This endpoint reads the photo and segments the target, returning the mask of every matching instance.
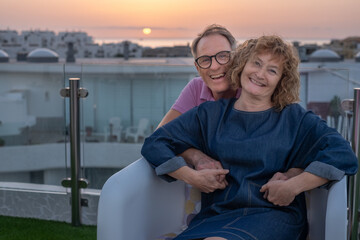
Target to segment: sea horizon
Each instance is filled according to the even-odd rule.
[[[156,48],[157,47],[167,47],[182,46],[191,45],[193,39],[189,38],[97,38],[93,37],[94,42],[98,44],[102,44],[119,43],[125,41],[129,41],[140,45],[144,47]],[[285,40],[292,43],[296,41],[300,43],[301,45],[306,44],[316,44],[318,45],[329,44],[332,39],[325,39],[316,38],[318,39],[302,38],[297,39],[293,38],[285,39]],[[239,44],[240,43],[244,42],[247,38],[236,39]]]

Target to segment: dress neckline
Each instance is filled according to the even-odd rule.
[[[231,107],[233,111],[241,113],[250,114],[257,114],[266,113],[273,110],[274,108],[275,107],[270,107],[269,109],[258,111],[247,111],[236,109],[234,106],[237,99],[236,99],[232,102],[232,106]]]

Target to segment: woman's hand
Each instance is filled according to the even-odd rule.
[[[272,180],[267,183],[261,187],[260,192],[264,192],[264,198],[275,205],[282,206],[288,206],[295,198],[297,194],[287,181],[288,180]]]
[[[260,192],[264,192],[264,198],[271,202],[275,205],[284,206],[288,206],[294,199],[297,195],[305,191],[307,191],[320,186],[328,182],[330,180],[320,177],[308,172],[303,171],[297,175],[286,180],[271,180],[260,188]]]
[[[292,168],[285,172],[286,173],[279,172],[275,173],[272,178],[267,182],[269,183],[275,181],[281,180],[285,181],[302,173],[303,171],[303,169],[297,168]],[[294,199],[292,196],[282,201],[279,200],[280,196],[276,196],[272,194],[272,195],[269,196],[269,192],[268,190],[264,190],[264,198],[268,200],[276,205],[285,206],[289,205],[293,200]],[[272,189],[274,194],[275,190],[277,193],[277,190]],[[291,202],[289,203],[287,202],[291,200]],[[279,205],[281,204],[287,204],[285,205]],[[281,196],[281,197],[285,197],[283,196]],[[292,200],[290,199],[293,198]]]

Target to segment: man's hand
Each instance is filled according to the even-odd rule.
[[[196,170],[211,169],[223,169],[223,168],[220,162],[210,157],[199,150],[198,150],[194,148],[190,148],[181,154],[181,155],[185,160],[188,164],[193,165]],[[218,175],[218,181],[221,182],[225,181],[226,185],[227,185],[226,178],[225,180],[225,175]]]
[[[221,169],[210,169],[196,170],[191,168],[187,166],[184,166],[175,171],[167,174],[177,179],[182,180],[187,183],[198,189],[202,192],[208,193],[213,192],[218,189],[224,189],[227,185],[227,181],[219,181],[220,176],[224,176],[228,174],[229,170]]]
[[[202,170],[195,170],[197,173],[197,177],[193,179],[194,180],[187,182],[190,184],[201,191],[202,192],[208,193],[213,192],[218,189],[225,189],[228,184],[226,180],[225,181],[225,176],[229,171],[230,170],[220,169],[204,169]],[[223,181],[219,181],[219,179],[224,179]]]

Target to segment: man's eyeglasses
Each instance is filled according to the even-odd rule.
[[[200,68],[205,69],[210,68],[212,64],[212,58],[214,57],[217,62],[221,65],[227,64],[230,60],[231,56],[231,51],[221,51],[216,54],[211,56],[206,56],[208,55],[201,56],[195,59],[195,61]]]

